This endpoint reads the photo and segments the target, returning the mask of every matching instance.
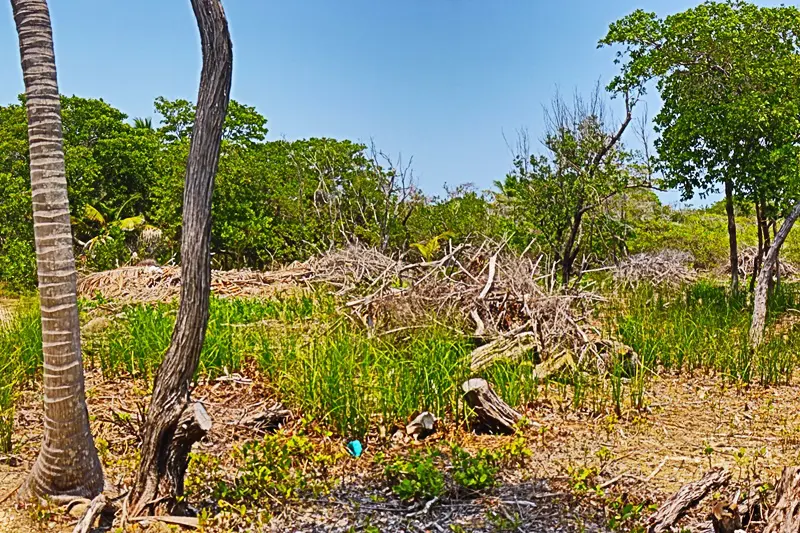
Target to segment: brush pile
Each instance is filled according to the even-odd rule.
[[[99,295],[108,300],[114,300],[122,303],[167,301],[177,298],[180,292],[181,275],[179,266],[128,266],[113,270],[93,273],[78,280],[78,293],[89,298]],[[270,295],[312,274],[311,270],[305,264],[294,264],[282,270],[270,272],[262,272],[246,270],[212,271],[212,292],[219,297],[253,297]]]
[[[602,298],[590,292],[562,289],[553,268],[545,259],[515,254],[499,244],[486,241],[480,246],[463,244],[440,251],[440,258],[415,262],[392,258],[375,249],[352,245],[273,272],[239,271],[212,271],[212,292],[219,297],[264,297],[301,285],[319,285],[333,288],[338,296],[346,299],[345,310],[373,334],[382,335],[438,324],[444,327],[471,331],[471,335],[483,344],[472,353],[471,367],[476,371],[498,358],[511,359],[533,352],[544,376],[567,364],[580,366],[587,362],[598,369],[607,367],[607,358],[619,351],[614,343],[603,338],[589,320],[593,305]],[[175,266],[133,266],[89,275],[79,280],[78,289],[82,295],[92,297],[98,294],[121,303],[167,301],[177,298],[180,291],[180,268]]]
[[[479,246],[466,245],[450,246],[440,259],[416,262],[391,259],[375,250],[352,248],[336,251],[311,262],[315,281],[321,281],[337,287],[339,294],[350,297],[345,306],[377,335],[438,323],[459,324],[464,328],[474,328],[473,336],[485,342],[472,355],[472,369],[476,370],[499,358],[514,358],[534,350],[540,361],[559,367],[570,360],[576,363],[605,350],[605,344],[588,319],[593,304],[601,298],[588,292],[562,290],[552,267],[542,258],[515,255],[502,245],[486,242]]]
[[[738,256],[738,262],[739,274],[743,276],[752,276],[758,257],[758,247],[747,247],[739,251]],[[798,269],[792,264],[788,262],[779,260],[780,276],[786,278],[798,275]],[[724,264],[722,271],[726,275],[730,275],[730,263],[729,261]],[[763,261],[758,261],[759,265]]]
[[[641,253],[629,256],[622,261],[616,268],[614,272],[614,279],[623,286],[634,288],[643,283],[657,285],[678,286],[693,282],[696,278],[696,271],[691,268],[693,257],[690,253],[671,249],[666,249],[655,253]]]

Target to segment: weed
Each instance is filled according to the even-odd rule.
[[[444,491],[445,486],[443,473],[433,462],[439,456],[438,452],[429,449],[426,453],[415,452],[404,459],[396,459],[385,466],[384,473],[394,493],[402,500],[406,501],[426,499],[440,496]]]
[[[317,494],[326,492],[330,487],[328,471],[338,458],[317,452],[308,437],[301,435],[288,436],[281,432],[246,444],[234,453],[234,459],[238,464],[238,470],[233,483],[219,483],[218,488],[218,497],[234,504],[241,503],[260,503],[268,500],[289,501],[306,492]]]
[[[453,479],[459,487],[472,491],[478,491],[493,487],[496,483],[496,477],[498,470],[498,457],[496,453],[481,449],[474,455],[456,445],[451,445],[451,451],[452,473]]]

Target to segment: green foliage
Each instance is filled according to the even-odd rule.
[[[444,492],[445,487],[444,476],[441,470],[434,464],[439,455],[437,451],[429,449],[424,453],[415,451],[406,458],[398,458],[386,465],[384,469],[384,473],[394,493],[402,500],[408,501],[428,499],[439,496]]]
[[[458,486],[469,491],[478,491],[493,487],[496,483],[496,476],[499,469],[499,458],[497,453],[484,449],[479,450],[475,455],[456,445],[451,445],[451,451],[452,473],[453,479]]]
[[[787,334],[773,336],[754,356],[750,353],[747,337],[751,313],[746,294],[729,294],[723,287],[705,282],[701,282],[676,293],[660,292],[648,287],[642,287],[628,296],[628,304],[613,319],[621,340],[632,347],[641,356],[644,367],[654,369],[660,366],[672,371],[710,369],[735,382],[750,382],[757,379],[765,384],[785,383],[789,381],[798,362],[796,356],[800,337],[793,327]],[[776,291],[771,301],[768,318],[773,321],[778,314],[797,305],[798,291],[796,286],[783,283]]]
[[[232,485],[220,485],[219,490],[219,497],[233,503],[264,503],[276,499],[289,502],[305,492],[319,493],[329,488],[328,471],[335,461],[333,456],[317,453],[309,438],[304,435],[286,435],[280,432],[246,444],[234,453],[234,458],[238,465],[238,472]]]
[[[41,326],[37,308],[34,302],[23,300],[16,305],[12,319],[7,322],[0,321],[0,453],[12,453],[12,443],[14,415],[14,404],[17,394],[40,370],[42,362]]]
[[[426,410],[440,417],[448,414],[458,421],[464,414],[459,404],[461,393],[459,386],[469,374],[467,356],[472,347],[470,342],[449,330],[435,326],[417,330],[412,334],[397,334],[371,338],[347,321],[328,315],[326,321],[333,321],[332,325],[310,338],[305,333],[282,329],[269,329],[261,337],[260,364],[281,397],[302,408],[303,412],[335,428],[340,434],[358,437],[366,434],[373,420],[373,414],[379,414],[384,423],[407,419],[415,413]]]
[[[523,249],[533,243],[561,266],[563,282],[567,282],[576,260],[605,258],[619,250],[624,241],[624,228],[617,213],[609,207],[609,200],[627,189],[645,181],[630,152],[615,140],[626,124],[615,134],[606,120],[602,97],[598,89],[588,101],[578,97],[569,105],[559,97],[554,98],[552,109],[547,116],[549,124],[544,144],[547,150],[546,155],[530,154],[526,139],[522,138],[520,149],[514,160],[514,168],[503,181],[496,184],[500,190],[498,201],[504,207],[509,233],[514,233],[517,246]]]
[[[654,78],[664,105],[654,120],[660,137],[656,140],[660,167],[666,178],[666,185],[680,187],[687,199],[698,190],[702,197],[724,181],[730,182],[739,197],[748,197],[766,210],[764,217],[772,218],[786,209],[797,193],[796,179],[798,150],[794,135],[800,124],[800,101],[798,90],[800,78],[800,10],[790,6],[763,7],[737,0],[720,2],[707,1],[696,7],[664,18],[639,10],[612,24],[600,46],[618,46],[617,61],[622,68],[609,87],[612,91],[639,94]]]

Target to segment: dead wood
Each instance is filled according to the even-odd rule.
[[[278,430],[283,423],[291,416],[291,411],[287,409],[280,403],[276,403],[270,407],[245,416],[241,421],[240,424],[259,431],[270,432]]]
[[[777,498],[775,508],[769,516],[764,533],[797,533],[800,529],[800,467],[793,466],[784,468],[779,482],[776,488]]]
[[[713,506],[710,517],[714,533],[734,533],[742,528],[742,519],[738,506],[735,502],[719,501]]]
[[[93,499],[92,499],[85,512],[78,522],[73,530],[73,533],[88,533],[92,528],[93,523],[96,517],[104,510],[108,503],[106,497],[102,494],[100,494]]]
[[[628,287],[634,288],[643,283],[674,286],[692,282],[696,279],[696,271],[690,267],[694,259],[690,253],[675,250],[668,249],[653,253],[641,253],[629,256],[619,263],[614,271],[614,279],[619,283]]]
[[[514,426],[523,416],[506,404],[491,388],[486,380],[479,378],[472,378],[462,384],[465,402],[474,410],[478,418],[478,426],[490,432],[509,434],[514,432]]]
[[[729,472],[721,468],[715,468],[708,472],[702,479],[686,484],[661,505],[655,513],[648,519],[648,533],[658,533],[668,531],[687,511],[695,506],[712,491],[728,483],[731,476]]]
[[[411,421],[406,427],[406,433],[411,436],[416,440],[421,440],[428,436],[434,432],[437,419],[432,413],[425,411],[420,414]]]

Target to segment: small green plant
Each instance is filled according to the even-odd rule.
[[[397,459],[385,466],[384,473],[394,493],[402,500],[407,501],[432,498],[440,496],[444,491],[445,486],[443,473],[436,466],[434,461],[439,455],[437,451],[429,450],[424,454],[415,452],[405,459]]]
[[[646,531],[640,521],[645,511],[651,509],[645,502],[637,503],[633,503],[627,500],[627,498],[620,497],[611,501],[608,506],[611,514],[608,520],[608,526],[611,531],[620,531],[642,532]]]
[[[598,470],[596,467],[580,466],[575,467],[568,467],[567,472],[569,476],[572,489],[576,494],[582,494],[596,489],[595,484],[595,479],[598,474]]]
[[[481,449],[474,455],[456,445],[451,445],[451,451],[452,473],[453,479],[459,487],[473,491],[483,490],[492,487],[496,484],[496,477],[498,470],[498,455],[485,449]]]
[[[238,470],[232,483],[221,482],[217,488],[217,496],[233,504],[248,503],[260,503],[266,501],[291,501],[304,492],[317,494],[326,492],[330,487],[328,472],[338,457],[318,452],[308,438],[303,435],[287,435],[280,432],[273,435],[269,435],[258,441],[249,442],[235,452],[233,458],[238,464]]]
[[[522,521],[518,513],[513,513],[513,515],[504,511],[496,512],[489,510],[486,515],[488,522],[492,524],[497,531],[509,532],[512,531],[518,531],[522,524]]]

